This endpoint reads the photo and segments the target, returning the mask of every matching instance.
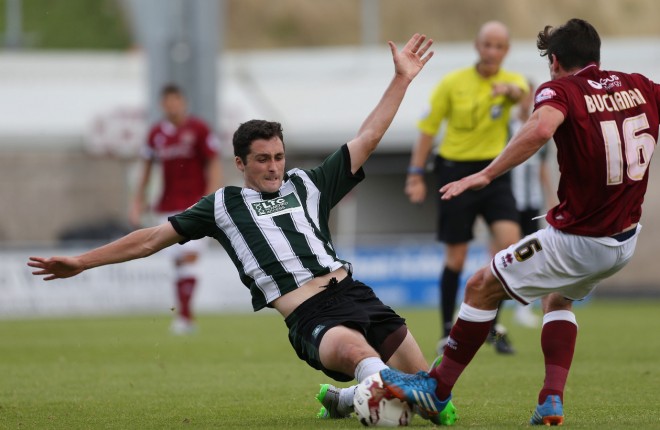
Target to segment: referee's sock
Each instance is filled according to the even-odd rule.
[[[563,403],[563,394],[565,385],[572,362],[576,342],[578,326],[573,312],[564,310],[550,312],[544,315],[541,337],[541,343],[545,364],[545,378],[543,387],[539,393],[538,404],[543,404],[548,395],[558,395]]]
[[[441,364],[429,373],[438,381],[436,392],[438,399],[443,400],[448,398],[458,378],[473,358],[487,337],[497,310],[480,310],[463,303],[460,308],[457,321],[450,332],[449,337]]]
[[[440,307],[441,313],[443,337],[448,336],[453,324],[453,320],[456,304],[456,299],[458,288],[460,275],[461,271],[454,271],[446,267],[445,266],[440,278],[440,288],[441,300]]]

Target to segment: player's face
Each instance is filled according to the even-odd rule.
[[[285,158],[284,145],[279,137],[275,137],[268,140],[260,139],[253,141],[250,147],[250,153],[247,155],[245,164],[238,156],[235,161],[238,169],[242,171],[244,175],[245,187],[261,192],[272,193],[277,192],[282,184],[285,166]]]
[[[172,122],[176,123],[185,118],[186,112],[186,102],[184,97],[180,94],[172,93],[174,94],[168,94],[164,96],[161,101],[161,106],[164,114],[167,119]]]
[[[499,28],[492,28],[481,32],[476,41],[475,46],[479,55],[479,59],[478,68],[479,72],[486,76],[490,76],[496,74],[499,70],[502,63],[508,51],[509,47],[508,35],[505,29]]]

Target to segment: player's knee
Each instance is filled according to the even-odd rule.
[[[178,258],[176,261],[176,265],[178,266],[180,265],[193,264],[197,262],[199,258],[199,254],[195,253],[186,253]]]
[[[517,222],[505,220],[495,222],[491,227],[494,235],[496,248],[500,249],[504,249],[516,243],[520,240],[522,235],[520,226]]]
[[[472,305],[475,301],[480,300],[483,294],[484,289],[483,282],[484,281],[482,272],[483,271],[479,270],[469,278],[466,284],[465,289],[465,302]]]
[[[542,307],[544,314],[555,311],[564,310],[571,310],[573,301],[564,297],[558,293],[552,293],[542,299]]]
[[[466,285],[465,292],[465,302],[470,305],[489,308],[493,306],[496,308],[500,301],[507,297],[500,283],[491,273],[489,267],[484,267],[471,276]]]
[[[319,349],[322,363],[327,367],[344,371],[354,369],[357,364],[365,358],[378,355],[374,349],[369,345],[364,337],[357,331],[341,326],[337,326],[327,331],[322,340]]]
[[[486,287],[485,282],[485,274],[483,268],[474,273],[468,280],[466,284],[466,293],[478,294],[484,292]]]
[[[460,244],[458,245],[453,245],[447,246],[445,261],[445,266],[451,270],[455,272],[462,272],[465,263],[467,252],[467,245]]]
[[[349,342],[342,345],[339,349],[338,359],[342,364],[342,368],[354,368],[359,362],[368,357],[379,355],[365,342]]]

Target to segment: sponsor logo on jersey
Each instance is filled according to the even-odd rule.
[[[603,87],[603,85],[598,82],[596,82],[592,80],[587,80],[590,86],[596,89],[602,89]]]
[[[180,144],[186,146],[190,146],[194,145],[196,136],[193,130],[185,130],[181,133],[180,140]]]
[[[258,217],[271,217],[302,210],[302,206],[297,197],[294,193],[290,193],[290,194],[272,199],[255,202],[251,204],[253,210]]]
[[[611,75],[607,78],[601,78],[600,80],[600,84],[607,90],[608,90],[614,87],[621,87],[622,85],[618,76],[616,75]]]
[[[599,82],[591,80],[587,80],[590,86],[596,89],[602,89],[609,90],[615,87],[621,87],[622,85],[618,76],[616,75],[611,75],[608,77],[599,79]]]
[[[546,100],[554,98],[556,96],[556,92],[553,89],[549,88],[545,88],[539,92],[536,96],[535,99],[535,103],[539,103]]]
[[[161,146],[156,148],[156,153],[158,158],[162,160],[170,160],[179,158],[184,159],[193,158],[195,154],[194,151],[194,147],[189,145],[173,144],[174,145]]]

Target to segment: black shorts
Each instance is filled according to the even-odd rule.
[[[405,320],[390,308],[381,302],[370,287],[348,276],[340,282],[329,286],[323,291],[311,297],[295,309],[285,320],[286,324],[289,329],[289,339],[299,358],[305,361],[312,367],[323,372],[330,377],[338,381],[346,382],[354,379],[354,375],[349,375],[324,368],[320,361],[319,346],[322,338],[330,328],[341,325],[357,330],[364,335],[368,342],[376,351],[380,351],[381,346],[388,336],[405,325]]]
[[[482,216],[489,226],[495,221],[509,220],[517,223],[519,219],[514,197],[512,192],[510,175],[508,173],[497,178],[486,187],[480,190],[468,190],[459,196],[447,201],[439,199],[442,194],[438,193],[439,206],[437,224],[438,240],[450,244],[465,243],[470,241],[473,237],[473,227],[478,215]],[[437,155],[435,163],[435,170],[438,188],[472,174],[478,172],[490,164],[491,160],[468,162],[459,162],[447,160]]]

